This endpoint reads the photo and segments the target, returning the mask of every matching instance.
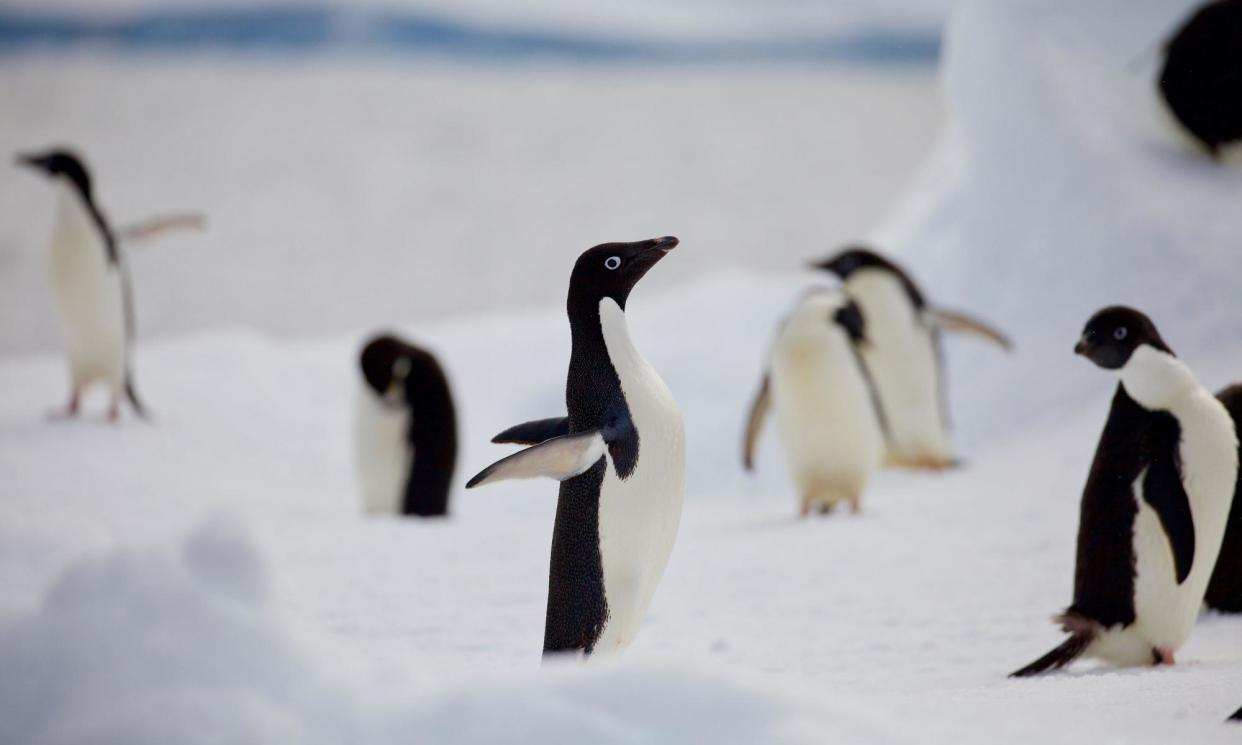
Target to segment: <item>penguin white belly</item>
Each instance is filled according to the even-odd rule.
[[[366,385],[362,384],[356,396],[354,431],[354,448],[355,464],[364,510],[371,514],[400,514],[403,505],[405,488],[413,461],[413,448],[407,440],[412,416],[404,405],[388,405]]]
[[[1188,396],[1169,410],[1178,418],[1182,436],[1180,448],[1183,484],[1188,496],[1195,535],[1195,547],[1190,574],[1179,584],[1171,545],[1157,513],[1142,498],[1142,482],[1145,472],[1135,481],[1134,492],[1139,508],[1134,528],[1135,584],[1134,598],[1136,621],[1130,627],[1105,631],[1091,652],[1116,665],[1151,664],[1153,648],[1178,649],[1185,643],[1194,627],[1221,545],[1236,482],[1238,464],[1236,441],[1229,414],[1215,398],[1200,390]]]
[[[939,363],[932,330],[918,314],[898,281],[886,275],[862,272],[847,285],[860,306],[867,324],[867,335],[872,343],[862,352],[886,417],[893,460],[900,464],[916,466],[945,466],[954,459],[942,408]]]
[[[81,199],[67,187],[62,186],[50,245],[49,268],[52,289],[75,385],[79,386],[101,379],[118,392],[124,388],[126,369],[126,327],[122,278],[119,266],[109,263],[106,245]]]
[[[593,651],[597,654],[623,650],[631,643],[646,613],[672,551],[680,519],[684,494],[685,466],[684,428],[681,414],[669,389],[630,341],[623,311],[609,298],[600,303],[603,338],[639,437],[639,458],[630,478],[621,481],[609,455],[600,491],[599,516],[599,540],[608,618]]]
[[[802,493],[804,505],[808,499],[830,506],[840,501],[860,497],[870,477],[882,463],[885,445],[874,411],[871,392],[853,353],[844,343],[829,338],[780,342],[773,358],[771,372],[772,397],[781,438],[790,470]]]

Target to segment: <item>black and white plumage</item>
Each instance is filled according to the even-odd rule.
[[[634,285],[679,242],[673,237],[634,242],[602,244],[581,254],[570,278],[567,308],[573,342],[566,384],[567,417],[519,425],[497,436],[497,441],[539,443],[487,467],[467,484],[468,488],[501,479],[549,476],[561,481],[551,553],[544,653],[574,652],[586,655],[624,650],[635,636],[669,559],[679,523],[684,492],[685,450],[682,416],[668,388],[632,343],[625,318],[626,301]]]
[[[98,382],[106,385],[112,398],[108,416],[114,420],[119,417],[121,400],[126,399],[140,417],[146,414],[134,388],[130,357],[135,331],[133,304],[128,272],[117,239],[97,204],[91,177],[80,157],[67,150],[57,149],[43,153],[19,156],[18,163],[50,177],[56,185],[58,196],[49,248],[50,282],[64,340],[71,377],[71,394],[66,413],[71,416],[78,414],[81,396],[88,387]]]
[[[1170,663],[1191,632],[1218,555],[1238,475],[1238,442],[1231,418],[1221,403],[1201,386],[1188,368],[1176,358],[1145,314],[1116,305],[1096,313],[1088,323],[1075,350],[1103,368],[1118,371],[1121,378],[1090,470],[1081,503],[1073,604],[1057,619],[1070,637],[1050,653],[1012,674],[1019,678],[1066,666],[1084,654],[1118,666]]]
[[[359,357],[363,383],[357,397],[354,428],[356,468],[366,512],[431,517],[447,515],[457,450],[456,414],[448,379],[434,355],[391,335],[380,335],[369,341]]]
[[[1201,5],[1168,41],[1164,47],[1165,56],[1158,80],[1158,89],[1173,116],[1191,137],[1214,158],[1220,157],[1222,148],[1242,141],[1242,0],[1215,0]]]
[[[771,352],[768,368],[749,413],[742,460],[749,471],[753,467],[755,446],[768,410],[774,409],[789,469],[799,489],[803,517],[816,508],[825,512],[845,501],[857,513],[868,481],[883,464],[886,444],[882,414],[860,349],[868,345],[864,319],[856,304],[840,289],[815,289],[802,297],[789,317],[782,324]]]
[[[1212,609],[1227,613],[1242,613],[1242,470],[1241,468],[1224,537],[1216,565],[1205,595],[1205,603]],[[1242,433],[1242,385],[1234,385],[1216,394],[1230,414],[1235,426],[1235,433]]]
[[[888,461],[894,465],[916,468],[943,469],[956,463],[951,441],[940,335],[942,330],[971,333],[1009,350],[1010,342],[994,328],[965,314],[932,307],[908,273],[893,262],[865,247],[852,247],[813,265],[837,275],[861,310],[866,323],[870,342],[861,352],[878,395],[888,428]]]

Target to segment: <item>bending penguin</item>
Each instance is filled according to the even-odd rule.
[[[748,416],[743,456],[746,470],[753,469],[755,447],[767,412],[773,405],[790,472],[801,493],[801,515],[807,516],[814,507],[825,513],[841,502],[848,502],[852,512],[858,512],[867,482],[883,463],[886,441],[875,392],[859,351],[868,345],[863,316],[857,305],[838,289],[817,289],[806,293],[779,330],[768,367]]]
[[[359,356],[363,382],[356,400],[354,435],[356,467],[365,511],[375,514],[399,514],[423,517],[446,516],[457,451],[456,415],[448,380],[434,355],[392,335],[379,335],[368,342]]]
[[[493,442],[535,444],[484,469],[466,485],[471,488],[503,479],[548,476],[561,481],[551,552],[544,653],[611,653],[625,649],[635,637],[671,553],[680,518],[684,491],[685,452],[682,416],[669,390],[631,341],[624,314],[630,291],[649,269],[679,244],[676,238],[668,237],[629,243],[607,243],[589,249],[579,257],[571,275],[567,307],[573,345],[566,384],[567,417],[529,422],[502,432]]]
[[[1192,372],[1175,356],[1144,313],[1116,305],[1092,316],[1074,350],[1104,369],[1118,371],[1120,379],[1082,496],[1073,603],[1055,619],[1070,636],[1061,645],[1011,676],[1020,678],[1063,667],[1084,654],[1118,666],[1171,664],[1193,628],[1219,551],[1238,475],[1238,439],[1226,408],[1199,384]]]
[[[1169,111],[1190,137],[1214,159],[1220,159],[1223,149],[1242,141],[1242,49],[1242,0],[1215,0],[1203,4],[1164,45],[1165,56],[1157,83],[1159,92]]]
[[[1239,475],[1219,556],[1205,595],[1205,604],[1214,610],[1225,613],[1242,613],[1242,468]],[[1234,422],[1235,433],[1242,437],[1242,385],[1234,385],[1218,393],[1217,397],[1229,412]]]
[[[147,415],[134,387],[129,354],[134,336],[134,313],[128,272],[113,231],[95,202],[91,178],[81,159],[67,150],[56,149],[40,154],[18,156],[18,163],[51,177],[59,191],[49,249],[50,281],[64,339],[71,376],[71,393],[65,414],[77,416],[83,392],[95,382],[108,387],[110,395],[109,419],[119,420],[121,400],[126,398],[139,417]]]
[[[837,275],[860,308],[867,325],[869,344],[862,348],[862,356],[875,387],[888,429],[888,463],[898,466],[939,470],[955,466],[956,460],[950,440],[940,338],[941,329],[975,334],[1009,351],[1011,345],[1004,335],[978,320],[956,312],[932,308],[908,274],[892,262],[866,248],[852,247],[814,265]]]

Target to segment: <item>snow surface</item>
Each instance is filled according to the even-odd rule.
[[[739,470],[743,418],[774,323],[811,276],[729,265],[711,241],[688,237],[633,294],[629,312],[634,339],[678,397],[687,424],[688,494],[679,540],[646,624],[623,661],[537,668],[555,487],[548,482],[517,482],[455,495],[452,519],[420,523],[362,516],[351,479],[349,433],[357,345],[369,327],[294,340],[238,328],[174,334],[138,346],[138,381],[157,417],[153,424],[107,425],[96,397],[80,422],[47,422],[44,411],[65,396],[62,360],[53,352],[11,354],[0,362],[0,699],[0,742],[489,742],[538,738],[546,742],[1237,742],[1238,730],[1220,723],[1242,700],[1242,621],[1207,613],[1172,668],[1113,670],[1082,665],[1065,674],[1015,682],[1003,676],[1059,641],[1048,616],[1069,601],[1079,494],[1114,380],[1068,352],[1090,310],[1120,298],[1150,309],[1169,342],[1212,389],[1239,378],[1236,256],[1238,172],[1206,165],[1146,124],[1143,86],[1120,70],[1127,50],[1083,40],[1106,30],[1138,48],[1176,15],[1163,3],[1063,6],[1055,16],[1035,2],[963,5],[952,26],[946,75],[955,128],[891,226],[892,241],[936,299],[988,314],[1014,335],[1019,351],[1011,358],[951,340],[953,394],[968,467],[942,475],[884,472],[868,495],[862,517],[800,521],[773,432],[767,433],[753,478]],[[559,300],[572,259],[591,241],[585,218],[531,259],[562,284],[540,308],[503,312],[487,309],[396,325],[439,352],[459,394],[463,446],[457,483],[510,449],[487,444],[490,435],[515,421],[559,414],[569,339]],[[338,287],[373,297],[372,321],[399,309],[352,275],[340,274]],[[35,211],[29,195],[4,208],[8,223]],[[227,292],[238,279],[221,268],[212,278]],[[631,225],[622,239],[671,231]],[[64,101],[32,98],[51,118]],[[311,164],[285,163],[313,184]],[[132,131],[109,134],[119,151]]]

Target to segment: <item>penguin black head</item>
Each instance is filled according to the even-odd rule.
[[[896,264],[864,246],[851,246],[842,250],[832,257],[812,264],[813,267],[828,271],[836,275],[845,283],[856,272],[863,269],[875,269],[887,272],[893,275],[901,282],[914,305],[921,308],[926,304],[920,291],[906,272]]]
[[[669,236],[630,243],[609,243],[598,245],[584,252],[577,260],[570,279],[569,304],[595,307],[603,298],[612,298],[623,310],[630,292],[647,271],[678,245],[679,241],[674,237]]]
[[[396,382],[399,391],[410,371],[413,363],[411,356],[412,347],[392,335],[382,335],[374,338],[364,347],[360,357],[360,363],[364,378],[368,386],[380,397],[385,397]]]
[[[40,171],[50,178],[63,177],[74,183],[82,194],[89,200],[91,193],[91,181],[89,173],[80,157],[71,151],[64,149],[53,149],[43,153],[18,155],[17,160],[18,164]]]
[[[1135,350],[1143,344],[1172,355],[1172,351],[1163,340],[1151,320],[1140,311],[1124,306],[1111,306],[1097,312],[1087,323],[1080,339],[1074,348],[1075,353],[1086,357],[1102,368],[1115,370],[1124,367]]]
[[[832,321],[843,328],[854,344],[867,344],[864,318],[858,306],[853,300],[849,300],[846,304],[840,307],[832,316]]]
[[[1242,78],[1238,73],[1242,63],[1242,0],[1215,0],[1201,5],[1165,44],[1165,59],[1158,80],[1159,89],[1173,113],[1182,124],[1214,157],[1219,155],[1219,147],[1242,139]]]

